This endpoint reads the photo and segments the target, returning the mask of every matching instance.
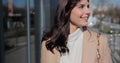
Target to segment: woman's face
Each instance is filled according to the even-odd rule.
[[[80,0],[72,10],[70,16],[70,21],[71,19],[70,24],[70,28],[71,26],[76,27],[87,26],[88,22],[89,14],[90,16],[89,4],[87,0]]]

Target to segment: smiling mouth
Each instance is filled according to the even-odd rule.
[[[86,17],[84,18],[83,18],[87,23],[88,19],[87,17]]]

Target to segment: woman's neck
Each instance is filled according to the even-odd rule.
[[[78,27],[72,24],[70,24],[70,34],[77,30],[78,28]]]

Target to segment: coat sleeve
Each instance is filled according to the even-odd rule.
[[[47,49],[45,45],[45,41],[43,41],[41,47],[41,63],[57,63],[57,57],[56,53],[54,54],[48,50]]]
[[[101,48],[102,52],[101,53],[100,63],[112,63],[111,54],[111,52],[108,44],[107,37],[106,37],[102,35],[100,38]]]

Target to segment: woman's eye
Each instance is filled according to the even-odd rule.
[[[82,5],[78,5],[78,8],[82,8],[80,9],[87,7],[85,8],[89,8],[89,5],[81,4]]]
[[[87,8],[89,8],[89,5],[87,5]]]
[[[80,5],[79,8],[84,8],[84,5]]]

